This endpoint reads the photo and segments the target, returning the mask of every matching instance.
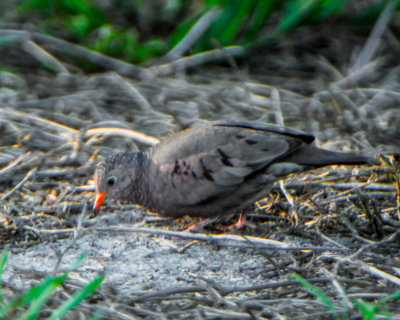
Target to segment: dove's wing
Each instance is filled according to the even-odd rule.
[[[305,142],[311,142],[314,137],[295,131],[284,130],[284,128],[267,125],[260,127],[253,127],[248,124],[240,126],[240,125],[210,123],[197,126],[189,130],[181,132],[163,141],[149,152],[153,163],[150,175],[152,196],[160,199],[167,199],[170,204],[175,207],[184,206],[195,206],[212,200],[220,196],[226,197],[243,183],[268,166],[290,154]]]

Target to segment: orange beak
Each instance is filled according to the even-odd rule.
[[[98,193],[96,194],[96,198],[94,204],[93,211],[94,209],[94,214],[95,218],[97,216],[104,201],[107,195],[107,192],[102,192],[104,193]]]

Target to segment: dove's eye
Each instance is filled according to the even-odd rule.
[[[107,179],[107,183],[109,186],[113,186],[114,185],[116,181],[116,177],[112,176]]]

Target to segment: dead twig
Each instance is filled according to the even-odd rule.
[[[185,37],[173,48],[163,57],[159,60],[163,62],[167,62],[175,60],[183,55],[206,31],[213,22],[217,19],[221,12],[220,8],[214,7],[203,15],[193,26],[190,31],[186,33]]]
[[[149,70],[154,76],[166,76],[174,73],[181,70],[192,67],[196,66],[220,59],[223,59],[226,55],[228,53],[233,56],[241,55],[244,53],[244,49],[239,46],[232,46],[221,49],[217,49],[204,52],[187,57],[182,58],[174,61],[170,63],[158,66],[151,67]]]
[[[134,78],[141,79],[148,77],[148,73],[147,70],[120,60],[106,56],[100,53],[70,42],[54,37],[35,32],[30,32],[18,30],[4,29],[0,29],[0,36],[14,36],[20,39],[24,39],[29,38],[43,46],[47,51],[57,56],[64,57],[67,55],[71,56],[75,58],[84,59],[106,70],[114,70],[120,74]]]
[[[137,131],[128,129],[112,127],[102,127],[98,128],[89,129],[85,132],[84,137],[93,137],[102,135],[105,136],[123,136],[151,146],[158,144],[160,140],[156,138],[142,133]]]
[[[0,201],[4,201],[6,200],[17,191],[23,187],[25,183],[35,175],[38,168],[36,167],[32,169],[31,169],[21,181],[12,189],[2,197]]]
[[[68,73],[68,72],[67,68],[52,55],[35,43],[35,42],[31,41],[27,41],[22,44],[24,45],[23,46],[24,50],[44,65],[57,73]]]

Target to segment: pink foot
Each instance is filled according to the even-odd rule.
[[[207,218],[203,220],[202,220],[196,224],[193,224],[187,228],[182,231],[184,232],[197,232],[201,231],[201,229],[217,220],[215,219],[217,218]]]
[[[256,224],[246,220],[246,218],[248,210],[246,209],[244,209],[241,214],[238,221],[236,223],[229,226],[228,227],[229,230],[239,230],[247,226],[254,229],[255,227],[256,229]]]

